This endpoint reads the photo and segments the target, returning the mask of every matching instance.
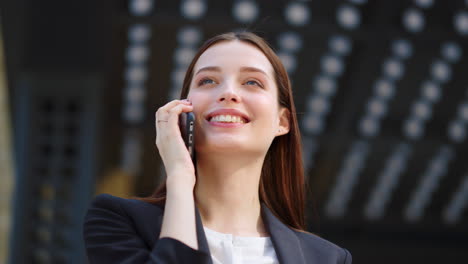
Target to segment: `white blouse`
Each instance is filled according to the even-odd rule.
[[[279,263],[270,237],[250,237],[234,236],[231,234],[224,234],[204,227],[204,228],[212,258],[213,264],[277,264]]]

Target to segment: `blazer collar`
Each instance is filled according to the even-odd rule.
[[[196,218],[196,222],[197,238],[199,251],[201,251],[211,256],[211,255],[208,244],[200,214],[198,209],[196,205],[195,206]],[[212,264],[212,261],[210,256],[209,261],[209,263]]]
[[[263,203],[261,204],[262,210],[262,216],[267,229],[271,236],[272,243],[274,247],[279,263],[284,264],[305,264],[305,261],[300,243],[298,238],[294,231],[292,230],[275,217],[268,207]],[[195,205],[196,217],[196,223],[197,235],[199,250],[208,254],[211,255],[208,244],[200,214],[198,209]]]
[[[263,202],[262,205],[262,214],[264,222],[271,236],[272,242],[276,252],[280,264],[305,264],[305,261],[299,239],[292,229],[291,229],[281,222],[270,210]]]

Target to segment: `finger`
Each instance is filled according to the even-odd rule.
[[[175,120],[178,121],[178,119],[179,115],[183,112],[189,112],[193,111],[193,106],[190,105],[180,104],[171,109],[169,112],[168,121],[171,122]]]
[[[191,105],[179,104],[171,109],[170,111],[165,114],[167,115],[159,115],[156,120],[156,128],[160,125],[171,123],[176,122],[178,122],[178,116],[183,112],[189,112],[193,111],[193,107]]]
[[[186,99],[182,100],[174,100],[169,102],[160,108],[161,110],[165,110],[168,111],[174,107],[180,104],[190,105],[191,103]]]
[[[191,103],[187,100],[173,100],[158,109],[155,114],[156,120],[160,116],[164,118],[170,110],[171,109],[176,106],[182,104],[187,105],[191,105]]]

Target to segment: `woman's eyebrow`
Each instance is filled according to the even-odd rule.
[[[221,72],[221,68],[216,66],[206,66],[208,67],[204,67],[198,70],[195,75],[199,74],[200,72],[207,71],[212,71]]]
[[[266,76],[268,76],[266,72],[258,68],[254,67],[241,67],[240,72],[258,72],[264,74]]]
[[[268,76],[266,72],[258,68],[254,67],[241,67],[240,70],[240,72],[258,72]],[[200,72],[209,71],[221,72],[221,68],[217,66],[206,66],[208,67],[204,67],[198,70],[195,75],[199,74]]]

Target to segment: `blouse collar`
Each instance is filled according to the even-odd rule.
[[[261,203],[263,221],[270,235],[279,263],[286,264],[305,264],[304,256],[302,250],[299,239],[298,238],[294,231],[284,224],[277,218],[274,215],[264,203]],[[196,217],[196,225],[199,250],[209,255],[210,255],[210,251],[198,208],[195,205]]]

